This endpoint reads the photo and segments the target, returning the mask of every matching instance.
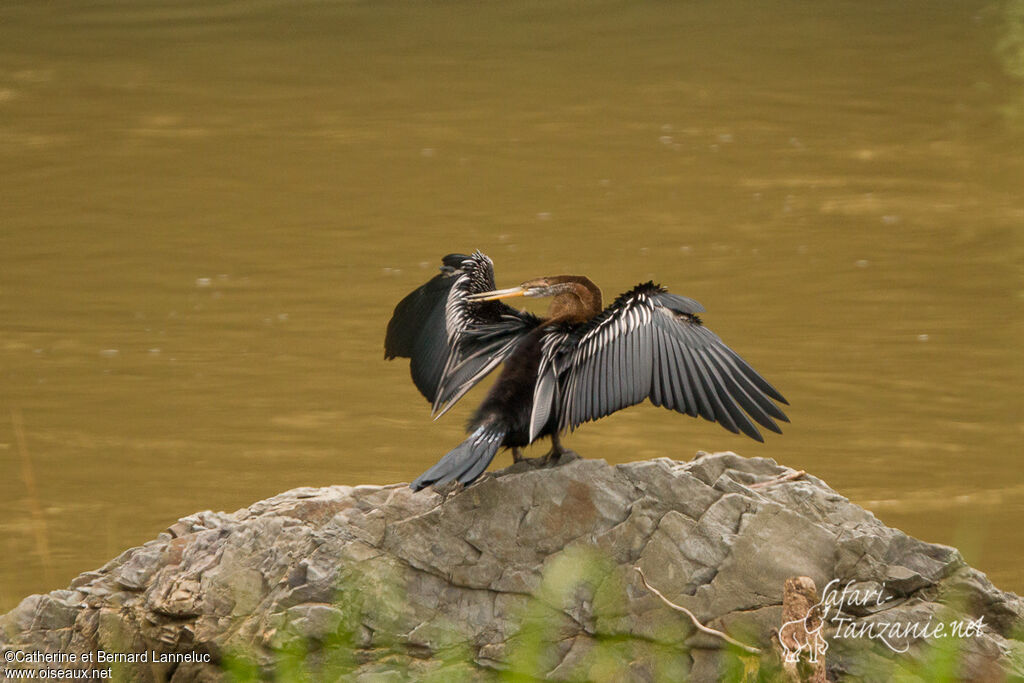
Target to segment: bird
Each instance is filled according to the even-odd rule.
[[[764,441],[756,425],[781,434],[777,421],[790,422],[776,403],[789,405],[784,396],[706,326],[698,315],[706,309],[693,299],[674,294],[652,281],[640,283],[603,308],[601,291],[587,276],[563,275],[534,278],[512,288],[496,289],[492,260],[478,250],[469,255],[453,253],[443,257],[440,272],[396,305],[385,334],[385,359],[409,358],[412,382],[430,403],[435,419],[445,413],[488,374],[504,365],[495,383],[467,423],[468,437],[409,485],[416,490],[453,481],[468,486],[481,476],[501,448],[511,448],[514,463],[523,460],[522,448],[548,436],[552,450],[540,459],[544,463],[565,453],[560,434],[648,399],[652,404],[717,423],[729,431]],[[514,297],[551,297],[550,307],[544,317],[510,307],[501,300]]]

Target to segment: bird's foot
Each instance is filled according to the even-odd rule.
[[[551,449],[542,458],[544,464],[557,462],[560,460],[561,456],[568,452],[562,445],[560,440],[559,433],[556,431],[550,435],[551,441]]]
[[[547,453],[540,457],[540,460],[545,464],[556,462],[561,458],[561,456],[569,452],[568,450],[560,447],[552,447]]]
[[[530,458],[523,457],[518,463],[522,469],[518,468],[515,471],[522,471],[528,469],[541,469],[541,468],[558,466],[581,458],[578,454],[570,450],[562,449],[557,451],[553,451],[541,456]]]
[[[513,463],[517,463],[521,462],[525,460],[522,451],[520,447],[513,447],[512,449]]]
[[[561,449],[556,453],[548,453],[548,463],[552,466],[558,466],[583,458],[577,453],[569,449]]]

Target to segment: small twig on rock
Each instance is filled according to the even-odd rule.
[[[649,583],[640,567],[634,565],[634,568],[640,576],[646,588],[656,595],[668,606],[687,615],[691,620],[696,628],[705,633],[718,637],[735,646],[740,648],[749,653],[754,654],[760,654],[761,650],[757,648],[739,642],[723,632],[717,630],[703,625],[690,610],[675,603],[669,600],[658,590]]]
[[[747,488],[763,488],[777,484],[802,478],[806,475],[806,471],[802,470],[796,470],[772,479],[748,485]]]

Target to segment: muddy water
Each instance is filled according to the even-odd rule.
[[[711,425],[646,406],[583,427],[567,443],[587,457],[618,461],[730,449],[812,471],[886,521],[928,541],[956,544],[1003,588],[1024,591],[1021,308],[1024,157],[1021,39],[1001,6],[849,3],[515,3],[510,5],[168,0],[160,2],[5,2],[0,14],[0,610],[31,592],[55,588],[198,509],[233,509],[294,486],[410,480],[461,439],[461,426],[479,395],[434,424],[402,364],[382,361],[382,331],[397,299],[431,275],[441,254],[480,248],[494,258],[501,286],[544,274],[587,273],[611,296],[651,277],[706,304],[705,321],[788,395],[792,424],[761,446]]]

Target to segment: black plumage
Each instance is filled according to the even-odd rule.
[[[638,285],[602,310],[600,289],[582,275],[539,278],[506,290],[495,290],[492,261],[479,251],[469,256],[454,254],[444,257],[441,273],[400,301],[387,328],[385,357],[410,357],[413,382],[440,416],[496,366],[505,363],[500,376],[470,420],[469,437],[411,484],[414,489],[454,480],[468,485],[482,474],[501,446],[512,448],[515,460],[520,458],[520,448],[548,435],[552,440],[552,454],[562,453],[558,434],[648,399],[654,404],[716,422],[732,432],[763,440],[756,425],[781,433],[775,420],[789,421],[775,402],[786,403],[785,398],[703,324],[698,316],[704,309],[697,301],[670,293],[652,282]],[[516,310],[497,300],[513,296],[553,296],[547,318]]]

